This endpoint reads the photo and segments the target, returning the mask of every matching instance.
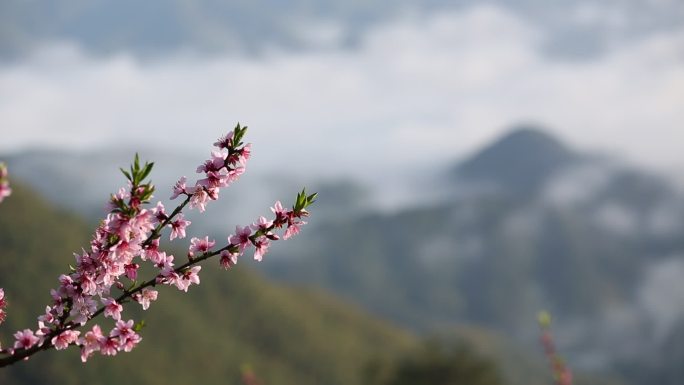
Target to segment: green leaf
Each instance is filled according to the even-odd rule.
[[[134,168],[137,173],[140,169],[139,154],[136,152],[134,159]]]
[[[315,202],[318,193],[314,193],[308,196],[304,187],[301,192],[297,194],[297,197],[293,209],[296,212],[302,211]]]
[[[146,325],[146,324],[145,320],[141,320],[141,321],[135,324],[133,328],[133,329],[136,333],[141,331]]]
[[[238,122],[233,131],[232,147],[236,148],[240,146],[242,143],[242,139],[244,136],[246,132],[247,128],[247,126],[242,127],[239,122]]]
[[[314,193],[310,195],[306,198],[306,206],[308,206],[312,204],[316,201],[317,195],[317,193]]]
[[[131,181],[132,183],[132,178],[130,173],[126,171],[122,168],[120,168],[120,171],[126,176],[127,180]]]
[[[150,163],[146,163],[144,169],[142,170],[140,179],[141,181],[147,178],[152,170],[154,163],[154,162]]]

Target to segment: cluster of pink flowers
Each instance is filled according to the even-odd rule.
[[[205,173],[205,178],[198,180],[193,187],[186,187],[187,178],[183,177],[174,185],[171,200],[175,199],[182,194],[191,198],[190,203],[191,208],[197,207],[200,212],[204,212],[208,201],[218,199],[220,188],[228,186],[239,178],[244,173],[246,163],[251,154],[251,145],[239,146],[245,129],[238,126],[233,130],[213,144],[217,147],[217,151],[213,151],[210,158],[197,168],[198,173]]]
[[[7,166],[4,163],[0,162],[0,203],[7,197],[11,194],[12,190],[9,186]]]
[[[237,262],[237,257],[241,256],[248,247],[254,246],[255,250],[254,255],[254,260],[261,261],[268,250],[270,246],[270,241],[275,241],[281,238],[272,231],[275,229],[287,228],[282,238],[286,240],[299,233],[301,226],[307,223],[300,219],[309,215],[305,208],[307,204],[311,204],[306,202],[307,197],[303,190],[297,197],[297,202],[292,210],[283,209],[281,202],[277,201],[271,210],[276,216],[271,220],[262,216],[254,223],[250,226],[241,227],[237,225],[235,234],[227,237],[232,247],[222,252],[221,261],[221,265],[225,268],[229,268]],[[315,196],[308,198],[313,199]]]
[[[177,266],[173,256],[159,249],[162,229],[170,228],[170,240],[185,238],[190,221],[184,219],[182,212],[186,205],[204,211],[208,201],[217,199],[220,189],[235,181],[243,173],[250,154],[250,144],[244,145],[241,140],[247,128],[238,126],[215,143],[217,150],[196,170],[206,176],[187,188],[185,176],[173,187],[172,199],[185,195],[185,200],[168,215],[161,201],[152,209],[145,208],[152,197],[155,187],[145,181],[154,164],[148,163],[141,167],[137,154],[130,171],[121,170],[130,183],[110,198],[110,212],[97,228],[88,248],[75,256],[76,265],[72,273],[60,275],[58,288],[51,290],[52,302],[38,319],[37,330],[26,329],[15,333],[14,348],[0,350],[8,356],[0,359],[0,367],[10,364],[46,348],[64,349],[71,345],[79,345],[84,363],[95,351],[107,356],[132,350],[142,339],[138,333],[142,325],[122,320],[123,305],[130,300],[138,302],[146,311],[157,298],[159,292],[151,288],[159,284],[171,285],[186,293],[190,286],[200,284],[198,262],[220,254],[220,265],[226,268],[233,266],[248,247],[255,246],[254,258],[260,261],[268,250],[270,242],[281,238],[273,230],[285,228],[284,240],[298,233],[301,225],[306,224],[300,219],[309,215],[305,208],[314,201],[316,194],[308,195],[302,190],[291,210],[285,209],[277,201],[272,210],[276,218],[271,220],[261,217],[252,226],[238,227],[235,234],[228,236],[228,245],[213,251],[216,242],[207,237],[191,239],[187,262]],[[100,314],[116,322],[108,334],[104,334],[101,326],[96,324],[84,334],[76,330]],[[139,262],[151,264],[157,271],[155,276],[141,283],[137,282]],[[4,293],[0,290],[0,322],[4,317]]]

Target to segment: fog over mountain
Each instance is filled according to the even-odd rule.
[[[419,204],[391,214],[369,213],[343,223],[321,224],[315,231],[304,235],[309,249],[297,251],[294,261],[283,259],[264,266],[273,277],[296,282],[317,283],[366,306],[370,310],[418,330],[433,330],[457,322],[475,323],[506,332],[531,345],[536,343],[534,316],[539,309],[550,309],[557,319],[556,325],[560,346],[577,367],[621,374],[636,384],[648,384],[651,376],[659,375],[664,384],[677,384],[679,379],[657,363],[678,352],[682,345],[670,338],[684,323],[679,280],[683,280],[684,242],[684,196],[665,178],[609,158],[570,148],[542,131],[527,128],[509,133],[448,172],[453,177],[453,195],[445,201]]]

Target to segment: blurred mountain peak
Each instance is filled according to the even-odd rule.
[[[455,172],[458,179],[488,184],[493,184],[500,188],[512,193],[530,193],[535,191],[549,179],[557,171],[577,161],[580,157],[546,130],[538,126],[532,125],[519,125],[457,166]]]

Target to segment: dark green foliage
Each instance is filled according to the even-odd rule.
[[[375,377],[373,384],[380,385],[503,385],[502,381],[495,364],[490,360],[481,356],[474,352],[465,345],[460,343],[446,343],[431,339],[419,348],[400,359],[389,367],[379,367],[372,369],[371,375]]]

